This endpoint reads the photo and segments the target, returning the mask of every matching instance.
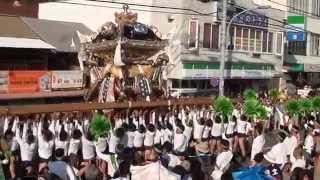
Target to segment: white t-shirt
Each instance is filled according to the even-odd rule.
[[[272,163],[280,164],[283,165],[286,161],[287,159],[286,148],[284,144],[285,143],[279,143],[275,145],[274,145],[270,151],[266,154],[264,156],[266,159]]]
[[[290,136],[292,137],[286,137],[283,143],[285,144],[286,148],[287,155],[293,155],[294,150],[298,145],[298,141],[296,137],[294,136]]]
[[[186,137],[188,142],[190,141],[192,134],[193,128],[188,126],[185,126],[185,129],[183,133]]]
[[[55,140],[55,149],[62,148],[60,149],[64,149],[64,154],[67,155],[68,151],[68,146],[69,142],[67,141],[60,141],[57,137]]]
[[[314,147],[314,140],[312,135],[308,135],[305,140],[304,147],[304,148],[306,151],[307,152],[311,154],[312,150]]]
[[[202,137],[205,139],[207,139],[209,136],[211,131],[211,127],[205,126]]]
[[[94,158],[95,156],[95,147],[94,142],[90,141],[86,138],[84,137],[86,136],[82,136],[81,141],[82,139],[82,151],[83,159],[85,160],[89,160]]]
[[[251,160],[253,160],[255,155],[261,152],[262,152],[263,147],[265,143],[265,139],[264,135],[260,135],[258,136],[253,140],[251,154]]]
[[[247,127],[249,123],[245,121],[239,120],[237,122],[237,132],[242,134],[246,134],[247,132]]]
[[[216,165],[215,169],[219,170],[223,170],[228,166],[231,161],[233,157],[233,153],[230,151],[223,151],[225,152],[221,152],[220,155],[219,153],[216,159]]]
[[[222,136],[223,128],[223,124],[221,123],[216,123],[214,122],[212,127],[211,130],[211,135],[214,137],[220,137]]]
[[[183,134],[179,134],[175,133],[174,136],[174,150],[178,152],[184,152],[186,149],[188,145],[187,139],[185,135],[182,133]]]
[[[134,142],[134,147],[138,148],[143,146],[145,134],[143,133],[141,133],[137,131],[135,131]]]
[[[147,130],[145,134],[144,145],[145,146],[152,146],[154,144],[154,140],[155,132],[151,132]]]
[[[114,153],[116,153],[116,149],[118,144],[119,144],[120,140],[121,139],[117,137],[113,134],[115,133],[111,133],[111,134],[108,145],[109,145],[109,152]]]
[[[133,148],[134,146],[134,144],[135,132],[131,132],[129,131],[127,132],[128,136],[128,142],[127,146],[130,148]]]
[[[40,135],[38,139],[39,147],[38,149],[39,157],[43,159],[49,159],[52,155],[54,144],[54,140],[46,141],[44,140],[42,135]]]
[[[229,121],[225,126],[225,133],[226,135],[230,135],[234,133],[235,129],[235,127],[236,123],[233,121]]]
[[[291,171],[292,171],[296,168],[299,167],[304,169],[306,166],[306,161],[303,159],[297,159],[293,162],[292,163]]]

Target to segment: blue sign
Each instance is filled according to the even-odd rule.
[[[289,42],[296,41],[300,41],[298,42],[305,41],[305,32],[301,31],[299,32],[287,32],[287,39]]]

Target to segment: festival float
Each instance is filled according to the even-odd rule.
[[[130,11],[128,6],[124,4],[122,13],[115,13],[115,23],[111,22],[107,22],[100,27],[97,33],[90,36],[79,35],[82,45],[79,55],[80,64],[89,79],[87,83],[88,90],[85,96],[85,101],[92,101],[101,103],[126,100],[144,100],[149,101],[156,98],[167,96],[166,73],[169,59],[164,50],[169,41],[161,39],[161,33],[159,33],[156,27],[148,25],[138,22],[138,14]]]

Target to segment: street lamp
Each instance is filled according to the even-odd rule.
[[[260,6],[250,9],[245,10],[233,16],[229,22],[227,28],[226,32],[227,32],[225,40],[226,41],[222,43],[222,46],[224,46],[224,48],[221,48],[221,54],[220,71],[219,88],[219,96],[223,96],[224,94],[224,78],[225,65],[226,55],[227,43],[225,42],[229,42],[230,34],[230,29],[231,25],[234,20],[234,19],[247,12],[256,10],[261,9],[268,9],[272,8],[272,7],[268,5],[266,6]],[[224,21],[225,23],[227,22],[225,21]],[[226,16],[225,17],[226,19]]]

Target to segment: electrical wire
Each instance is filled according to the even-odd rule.
[[[213,12],[208,14],[202,14],[193,13],[179,12],[165,11],[155,10],[151,10],[135,8],[129,8],[132,10],[146,12],[152,12],[168,14],[180,14],[185,15],[202,16],[214,16],[212,15],[217,14],[217,12]],[[121,7],[116,7],[104,5],[87,4],[85,3],[70,2],[64,1],[58,1],[54,3],[58,3],[67,4],[79,5],[95,7],[101,7],[115,9],[124,9]],[[90,1],[92,0],[88,0]],[[121,4],[123,4],[122,2]]]
[[[310,16],[315,17],[320,17],[319,15],[312,13],[296,8],[292,6],[287,5],[271,0],[266,0],[268,1],[281,6],[289,8],[296,11],[301,12],[305,15],[309,14],[308,15]],[[287,12],[296,13],[298,12],[287,11]],[[279,10],[283,11],[284,10],[278,9]]]
[[[155,8],[166,9],[178,10],[187,11],[193,12],[197,14],[203,15],[205,16],[214,14],[214,12],[212,13],[204,13],[197,11],[193,9],[183,8],[176,7],[164,6],[160,6],[144,4],[128,3],[121,2],[117,2],[105,0],[86,0],[84,1],[95,2],[99,2],[115,4],[119,4],[123,5],[126,4],[130,6],[134,6],[147,7]]]

